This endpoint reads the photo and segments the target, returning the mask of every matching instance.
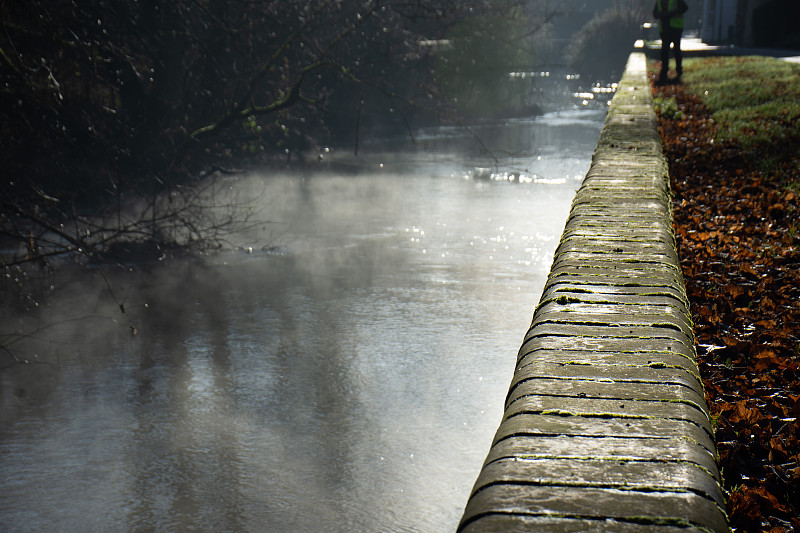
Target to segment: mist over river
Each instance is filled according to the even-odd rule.
[[[357,172],[342,153],[322,152],[318,171],[264,171],[229,179],[231,190],[246,197],[256,192],[265,223],[237,236],[238,249],[202,260],[175,260],[157,268],[62,274],[37,319],[43,327],[24,348],[30,364],[13,365],[0,372],[0,525],[2,531],[454,532],[498,424],[517,352],[538,301],[575,192],[588,168],[604,116],[604,108],[579,105],[529,120],[516,120],[478,130],[486,146],[476,146],[470,134],[456,128],[417,132],[414,146],[389,150],[375,140],[361,142]],[[493,149],[497,162],[481,151]]]

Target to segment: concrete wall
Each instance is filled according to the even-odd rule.
[[[669,184],[642,53],[632,54],[603,128],[589,172],[575,198],[544,292],[518,355],[517,365],[506,401],[504,416],[467,504],[459,528],[460,532],[584,531],[655,532],[728,531],[712,429],[695,358],[692,327],[672,229]]]
[[[743,46],[750,46],[754,45],[753,24],[753,13],[758,8],[771,0],[705,0],[704,6],[703,25],[701,37],[704,42],[711,44],[733,44]]]
[[[736,17],[736,4],[737,0],[705,0],[704,6],[703,23],[701,38],[703,42],[712,44],[732,42],[735,35]]]

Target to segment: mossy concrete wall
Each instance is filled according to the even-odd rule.
[[[521,349],[505,407],[504,416],[459,525],[459,532],[575,531],[652,532],[728,531],[711,423],[696,362],[691,321],[672,228],[669,185],[643,53],[632,54],[611,106],[588,173],[576,196],[542,296]]]

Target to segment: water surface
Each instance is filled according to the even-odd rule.
[[[318,172],[256,173],[230,182],[237,191],[258,191],[268,222],[238,236],[240,249],[201,261],[184,261],[131,273],[116,269],[54,281],[53,294],[36,320],[46,326],[26,348],[26,358],[39,364],[17,365],[0,372],[0,519],[3,531],[217,531],[433,532],[454,531],[499,421],[516,354],[538,300],[575,191],[588,168],[603,116],[601,111],[580,110],[556,113],[498,128],[491,142],[509,148],[497,163],[478,150],[457,149],[460,132],[421,132],[416,145],[399,154],[366,144],[359,158],[361,172],[337,171],[345,158],[326,152]]]

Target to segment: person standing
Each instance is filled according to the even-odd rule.
[[[680,46],[681,38],[684,27],[684,13],[689,9],[685,0],[656,0],[653,10],[653,17],[659,20],[659,30],[661,41],[661,69],[658,84],[668,84],[669,59],[670,47],[674,45],[673,52],[676,63],[677,78],[678,82],[682,74],[682,54]]]

